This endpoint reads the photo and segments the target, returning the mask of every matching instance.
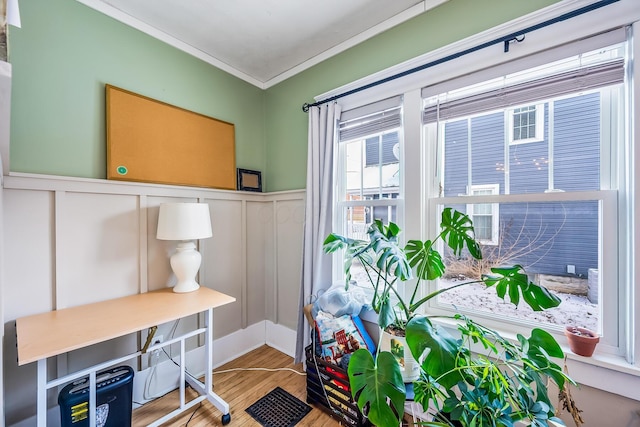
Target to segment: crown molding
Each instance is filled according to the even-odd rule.
[[[197,58],[257,87],[265,90],[265,84],[261,81],[214,57],[142,21],[118,9],[99,0],[75,0],[78,2],[110,17],[122,23],[138,30],[150,36]]]
[[[137,30],[193,56],[242,80],[264,90],[308,69],[327,59],[345,51],[358,44],[429,10],[449,0],[424,0],[420,3],[365,31],[340,44],[329,49],[274,77],[265,81],[255,78],[201,50],[174,37],[100,0],[75,0],[80,3]]]
[[[415,17],[450,0],[426,0],[386,20],[379,24],[324,52],[311,58],[297,66],[292,68],[273,78],[265,82],[265,88],[271,87],[297,74],[347,50],[367,40]]]

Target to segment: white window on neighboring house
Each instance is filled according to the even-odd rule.
[[[509,122],[510,134],[510,143],[514,144],[541,141],[544,137],[544,104],[535,104],[512,109],[507,111]]]
[[[472,219],[474,226],[475,237],[481,244],[490,245],[497,245],[499,240],[499,203],[477,203],[477,204],[467,204],[467,213]],[[476,185],[471,187],[470,192],[470,196],[495,195],[499,194],[499,184],[491,184],[487,185]]]

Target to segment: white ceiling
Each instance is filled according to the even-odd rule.
[[[261,88],[267,88],[319,62],[448,0],[180,0],[77,0],[84,4],[179,48]]]

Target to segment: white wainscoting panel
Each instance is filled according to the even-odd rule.
[[[244,303],[242,295],[243,242],[241,237],[243,228],[242,219],[242,202],[238,200],[207,200],[210,206],[213,237],[201,241],[201,250],[203,254],[201,277],[201,284],[236,298],[236,302],[224,306],[214,311],[214,336],[218,337],[227,335],[242,328],[242,307]]]
[[[24,191],[5,189],[3,193],[4,237],[5,268],[4,275],[4,309],[5,321],[32,314],[48,311],[54,308],[54,259],[52,255],[54,244],[53,192]]]
[[[54,282],[55,267],[52,255],[54,248],[54,201],[53,192],[44,192],[3,189],[3,233],[4,255],[3,290],[4,326],[5,336],[3,350],[4,373],[3,382],[4,390],[11,390],[4,395],[5,418],[8,425],[25,417],[33,411],[36,388],[36,364],[17,367],[17,361],[15,319],[19,317],[48,311],[54,308]],[[56,374],[55,366],[50,364],[49,374]],[[55,400],[51,397],[50,404],[54,404]]]
[[[268,236],[272,233],[273,223],[273,202],[246,202],[246,303],[246,318],[245,327],[261,321],[267,318],[267,289],[266,284],[271,281],[268,280],[267,265],[273,250],[269,247],[269,241]]]
[[[139,293],[139,222],[138,197],[130,195],[79,193],[67,192],[56,196],[56,233],[57,309],[65,308]]]
[[[302,246],[302,240],[304,224],[304,200],[299,200],[277,201],[276,216],[276,244],[277,250],[276,254],[277,282],[277,317],[275,322],[291,329],[296,329],[298,315],[297,311],[301,278]]]
[[[14,319],[23,316],[163,288],[176,282],[168,262],[177,242],[158,241],[155,236],[159,204],[163,202],[196,202],[209,203],[214,237],[198,242],[203,259],[199,280],[201,284],[234,296],[238,301],[214,311],[214,335],[218,348],[214,348],[216,363],[232,359],[242,353],[271,341],[283,349],[291,348],[296,326],[303,227],[304,191],[256,193],[25,174],[16,173],[4,177],[2,216],[4,263],[3,299],[5,342],[3,350],[4,374],[5,405],[5,420],[8,425],[17,424],[35,415],[35,363],[18,368],[16,360]],[[79,369],[115,356],[132,352],[143,345],[148,332],[137,333],[69,353],[50,360],[48,369],[51,376]],[[201,315],[159,326],[156,334],[167,338],[202,325]],[[187,350],[196,355],[202,353],[201,338],[188,341]],[[148,366],[148,357],[129,362],[137,371]],[[53,391],[49,396],[49,406],[55,407],[56,397]],[[267,339],[266,320],[273,337]],[[178,348],[168,350],[176,355]]]

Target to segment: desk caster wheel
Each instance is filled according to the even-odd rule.
[[[230,423],[231,419],[231,415],[229,414],[224,414],[222,417],[222,425],[226,425]]]

